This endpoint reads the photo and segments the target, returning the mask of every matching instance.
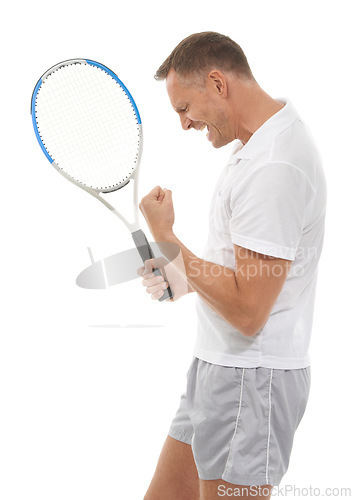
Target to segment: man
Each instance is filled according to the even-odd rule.
[[[305,126],[288,99],[274,99],[264,92],[254,78],[242,49],[228,37],[212,32],[190,35],[178,45],[156,73],[156,79],[165,81],[171,104],[179,116],[184,130],[208,128],[208,140],[217,149],[235,140],[233,152],[217,183],[211,204],[208,239],[202,259],[195,256],[173,233],[174,215],[171,192],[158,186],[142,199],[140,206],[155,241],[177,244],[182,253],[183,267],[176,260],[165,267],[166,278],[153,276],[153,261],[145,262],[143,284],[153,299],[158,299],[168,285],[175,291],[174,301],[187,292],[197,293],[198,334],[192,363],[187,375],[187,390],[181,397],[180,406],[173,421],[145,500],[212,500],[220,497],[270,497],[272,487],[279,484],[288,467],[295,431],[305,411],[310,387],[310,361],[308,351],[311,331],[318,261],[322,250],[326,201],[326,185],[319,155]],[[190,207],[197,194],[195,186],[189,196]]]

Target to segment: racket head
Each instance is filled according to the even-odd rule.
[[[51,164],[63,175],[72,182],[87,190],[106,193],[119,189],[128,183],[138,170],[142,151],[142,125],[139,112],[131,93],[115,73],[101,63],[87,59],[70,59],[54,65],[40,77],[32,93],[31,106],[32,121],[36,137],[43,152]]]

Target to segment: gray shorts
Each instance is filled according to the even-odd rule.
[[[187,390],[181,397],[181,403],[170,427],[169,434],[172,438],[191,445],[200,480],[222,479],[232,484],[245,485],[279,485],[288,467],[295,432],[304,413],[308,398],[310,386],[310,367],[299,369],[244,368],[215,365],[194,357],[187,374]]]

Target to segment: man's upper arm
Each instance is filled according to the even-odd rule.
[[[246,309],[249,320],[247,331],[248,336],[255,335],[265,324],[286,280],[292,261],[260,254],[234,244],[235,260],[236,264],[235,273],[237,287],[240,298],[243,305]]]

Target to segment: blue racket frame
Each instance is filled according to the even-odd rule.
[[[117,81],[117,82],[126,94],[128,97],[133,107],[137,120],[137,122],[140,126],[142,123],[139,111],[135,102],[131,94],[127,88],[124,84],[113,71],[106,66],[98,62],[89,59],[85,59],[72,59],[63,61],[53,66],[42,75],[35,86],[32,94],[31,103],[31,111],[32,121],[36,137],[41,148],[43,152],[49,161],[52,163],[55,161],[53,160],[46,149],[39,132],[36,121],[35,110],[36,97],[45,78],[58,69],[68,63],[86,63],[99,68],[104,71]]]

